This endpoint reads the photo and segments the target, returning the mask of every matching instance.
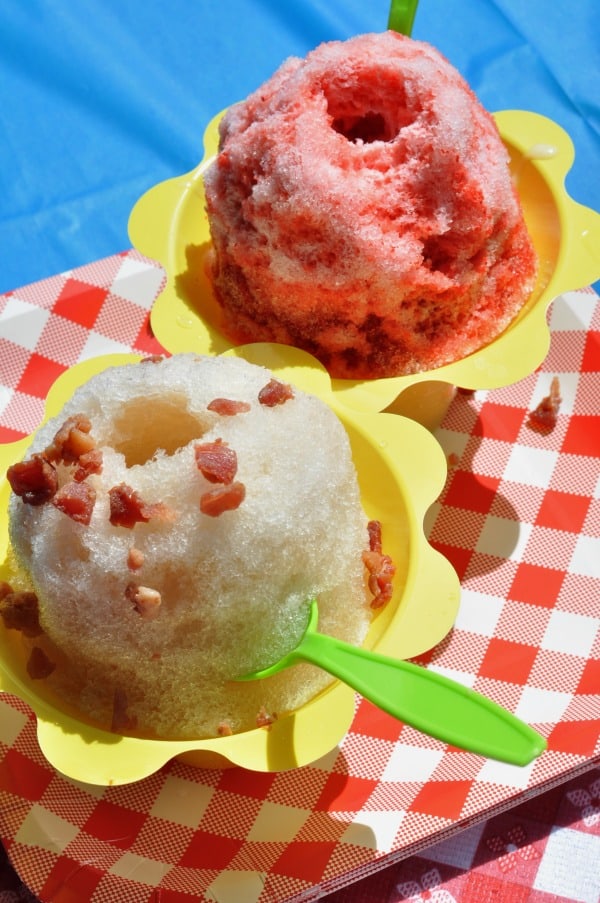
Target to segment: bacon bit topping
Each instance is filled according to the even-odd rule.
[[[153,620],[158,616],[161,603],[161,595],[156,589],[131,583],[126,587],[125,594],[126,598],[131,601],[135,609],[144,620]]]
[[[269,729],[273,723],[277,720],[277,716],[275,713],[269,714],[263,705],[259,711],[256,716],[256,727],[264,727]]]
[[[150,518],[145,505],[138,493],[125,483],[121,483],[109,490],[110,522],[113,526],[121,526],[130,529],[138,522],[147,522]]]
[[[162,503],[149,504],[145,503],[136,491],[124,482],[109,489],[110,523],[114,526],[119,526],[132,529],[137,522],[148,522],[153,516],[165,520],[174,520],[174,512]]]
[[[209,482],[228,484],[232,483],[237,471],[237,453],[219,438],[213,442],[195,445],[195,458],[198,469]]]
[[[13,591],[9,583],[1,582],[0,587],[0,612],[5,628],[18,630],[28,637],[35,637],[43,633],[39,620],[38,598],[33,592],[19,591]]]
[[[77,468],[73,474],[73,479],[77,482],[83,482],[89,476],[93,474],[101,474],[103,465],[103,457],[101,449],[93,449],[81,455],[79,459]]]
[[[259,403],[265,406],[272,407],[282,404],[294,397],[293,391],[290,385],[281,382],[273,378],[260,390],[258,397]]]
[[[130,548],[128,553],[127,564],[129,569],[134,571],[140,569],[144,563],[145,557],[144,553],[140,550],[134,547]]]
[[[560,386],[558,377],[555,376],[551,382],[549,395],[542,399],[542,400],[534,410],[529,413],[527,424],[530,428],[538,432],[544,433],[548,433],[552,431],[556,425],[558,413],[562,399],[560,395]]]
[[[207,405],[207,409],[223,416],[234,416],[238,414],[247,412],[251,409],[251,405],[247,402],[223,398],[216,398]]]
[[[200,498],[200,509],[202,513],[212,517],[220,516],[223,512],[237,509],[245,498],[245,485],[240,482],[235,482],[229,485],[210,490],[202,494]]]
[[[51,501],[56,508],[76,522],[87,526],[90,522],[96,499],[96,492],[94,488],[86,483],[70,481],[60,488]]]
[[[56,668],[56,664],[50,660],[44,650],[39,647],[34,646],[31,651],[26,667],[29,677],[33,680],[39,680],[47,678]]]
[[[230,736],[234,733],[228,722],[223,721],[218,725],[217,730],[218,736],[224,737],[226,736]]]
[[[58,489],[58,477],[56,469],[43,454],[35,454],[28,459],[10,466],[7,471],[7,478],[13,492],[22,499],[24,503],[34,506],[42,505],[51,499]]]
[[[370,520],[367,526],[369,538],[369,551],[363,551],[363,562],[369,573],[368,587],[374,598],[371,602],[371,608],[376,609],[383,607],[391,598],[393,593],[393,586],[392,579],[396,570],[391,557],[382,553],[382,538],[381,523],[377,520]]]
[[[376,609],[383,607],[391,598],[393,594],[393,579],[396,569],[390,556],[369,550],[363,552],[362,559],[369,574],[368,587],[373,596],[370,607]]]
[[[91,423],[88,417],[84,414],[79,413],[67,419],[55,436],[51,444],[46,448],[44,453],[49,460],[68,464],[77,463],[80,457],[95,448],[95,441],[90,434],[91,428]]]
[[[141,359],[139,362],[143,364],[148,363],[160,363],[165,359],[165,355],[155,354],[151,354]]]
[[[129,715],[127,711],[128,705],[128,700],[126,692],[118,687],[114,692],[113,701],[113,709],[111,725],[111,730],[116,733],[133,730],[137,727],[137,719]]]
[[[382,534],[380,521],[376,520],[370,520],[367,526],[369,541],[369,547],[371,551],[381,553],[382,551]]]

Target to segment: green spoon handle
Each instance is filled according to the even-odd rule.
[[[428,735],[463,749],[515,765],[527,765],[546,748],[546,740],[528,725],[494,702],[459,683],[437,673],[405,661],[391,658],[346,644],[336,638],[314,632],[306,634],[294,653],[294,657],[312,662],[340,679],[383,710]]]
[[[411,35],[418,2],[418,0],[391,0],[387,26],[389,30],[393,30],[398,32],[407,36]]]

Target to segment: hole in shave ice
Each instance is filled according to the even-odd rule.
[[[207,426],[187,410],[185,398],[174,392],[161,398],[151,398],[152,417],[148,416],[148,398],[135,398],[128,404],[123,405],[119,417],[114,421],[115,433],[110,443],[116,450],[124,455],[128,468],[138,464],[142,465],[156,456],[160,449],[170,456],[196,438],[200,438],[206,430]]]
[[[364,83],[359,91],[354,83],[344,84],[332,79],[324,88],[328,111],[333,129],[354,143],[362,142],[366,144],[378,141],[390,142],[398,135],[402,128],[412,123],[419,111],[412,111],[407,108],[402,85],[398,82],[391,86],[388,96],[378,90],[366,91]]]
[[[365,143],[369,143],[378,140],[389,140],[386,134],[386,122],[382,114],[369,111],[360,117],[346,117],[335,119],[332,124],[335,131],[343,135],[349,140],[353,142],[361,140]]]

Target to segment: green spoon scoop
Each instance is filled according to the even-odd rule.
[[[462,749],[515,765],[526,765],[542,753],[546,746],[546,740],[528,725],[497,704],[463,685],[434,672],[400,659],[395,659],[351,645],[340,640],[317,632],[318,610],[316,600],[311,600],[309,621],[304,634],[298,645],[274,664],[236,678],[242,682],[265,678],[301,661],[311,662],[341,680],[383,710],[428,735]]]

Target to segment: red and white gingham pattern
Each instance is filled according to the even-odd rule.
[[[61,888],[69,899],[176,902],[204,899],[228,903],[264,903],[314,899],[439,842],[495,813],[592,768],[599,761],[600,685],[600,417],[598,411],[600,344],[600,301],[591,289],[562,295],[551,307],[552,348],[541,370],[513,387],[470,395],[458,394],[437,434],[451,463],[446,487],[427,517],[430,541],[451,559],[462,579],[463,599],[455,628],[422,662],[485,693],[538,727],[548,738],[548,751],[528,767],[519,768],[485,760],[426,738],[360,699],[352,727],[338,750],[311,766],[280,774],[257,774],[238,769],[202,771],[174,761],[150,778],[125,787],[93,788],[77,785],[55,773],[39,753],[31,712],[13,696],[0,697],[0,833],[19,872],[43,901],[55,901]],[[86,357],[115,350],[153,352],[161,348],[148,329],[148,312],[162,283],[162,271],[133,251],[0,297],[0,441],[12,441],[36,427],[48,387],[63,369]],[[556,429],[544,436],[527,427],[527,414],[546,393],[553,375],[559,376],[563,401]],[[418,900],[438,879],[426,870],[405,892]],[[524,849],[508,832],[490,846],[505,846],[507,868],[514,848]]]
[[[62,372],[78,362],[101,354],[131,352],[148,353],[163,350],[152,336],[149,325],[149,311],[165,280],[162,270],[134,251],[106,259],[0,296],[0,442],[10,442],[30,433],[39,423],[49,387]]]
[[[600,881],[597,868],[600,854],[600,769],[587,773],[484,822],[479,823],[421,853],[386,868],[327,898],[327,903],[398,903],[405,901],[416,903],[477,903],[494,900],[515,903],[597,903]]]
[[[600,858],[600,769],[595,769],[560,785],[484,822],[480,822],[418,854],[379,870],[352,885],[327,896],[327,903],[391,903],[437,901],[441,903],[479,903],[483,900],[506,900],[533,903],[596,903],[598,895],[597,864]],[[4,903],[36,903],[4,859],[0,848],[0,900]],[[180,811],[179,822],[185,816]]]

